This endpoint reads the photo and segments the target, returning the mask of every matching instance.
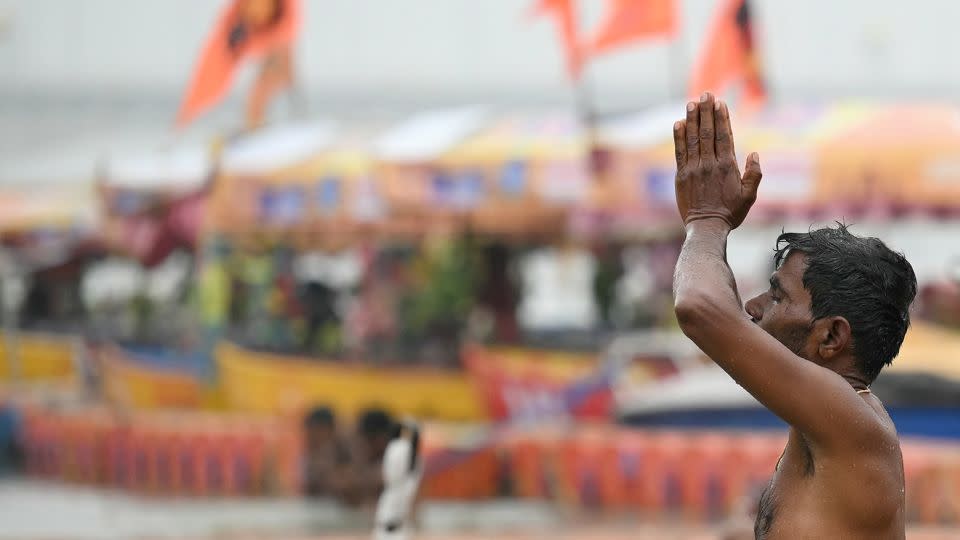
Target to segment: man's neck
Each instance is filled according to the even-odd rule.
[[[858,391],[868,389],[870,385],[866,378],[859,374],[851,374],[839,373],[854,389]]]
[[[831,366],[825,366],[839,375],[846,381],[857,391],[869,388],[870,382],[867,378],[860,373],[859,369],[855,365],[856,361],[851,358],[847,361],[840,361]]]

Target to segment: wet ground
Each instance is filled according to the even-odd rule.
[[[308,501],[300,499],[253,499],[207,500],[138,497],[124,493],[22,480],[2,480],[0,484],[0,539],[21,540],[127,540],[368,540],[369,513],[346,509],[330,501]],[[718,540],[717,528],[669,523],[648,524],[620,517],[616,521],[592,516],[571,517],[570,513],[542,503],[513,500],[499,500],[482,503],[425,503],[421,513],[421,531],[415,538],[434,540],[474,540],[497,539],[515,540],[568,539],[599,540]],[[943,540],[960,538],[960,529],[913,528],[907,535],[910,540]]]

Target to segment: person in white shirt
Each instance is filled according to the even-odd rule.
[[[420,449],[420,434],[418,426],[411,423],[397,423],[393,436],[385,451],[382,464],[382,470],[384,487],[377,504],[373,540],[408,540],[411,536],[411,518],[412,510],[423,473],[423,467]]]

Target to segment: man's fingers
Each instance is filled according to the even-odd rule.
[[[687,157],[686,152],[686,144],[685,121],[679,121],[674,124],[673,133],[674,138],[676,162],[678,171],[686,164]]]
[[[699,103],[699,143],[700,157],[701,161],[712,161],[716,159],[715,148],[715,98],[710,92],[704,92]]]
[[[762,178],[762,173],[759,161],[759,157],[757,153],[753,151],[747,158],[744,174],[742,178],[742,184],[752,200],[756,200],[757,191]]]
[[[687,115],[685,125],[686,149],[686,155],[689,160],[693,160],[695,165],[699,158],[700,153],[699,146],[699,116],[698,107],[696,102],[689,102],[687,106]]]
[[[736,160],[731,124],[730,125],[729,111],[725,102],[717,101],[719,108],[716,113],[716,155],[718,159],[725,159]]]

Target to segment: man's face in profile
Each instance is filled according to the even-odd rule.
[[[806,351],[812,323],[811,298],[809,292],[804,288],[802,279],[806,264],[806,256],[802,253],[790,253],[784,262],[770,278],[770,285],[767,291],[748,301],[745,305],[745,309],[753,321],[797,355],[807,359],[813,359]]]

